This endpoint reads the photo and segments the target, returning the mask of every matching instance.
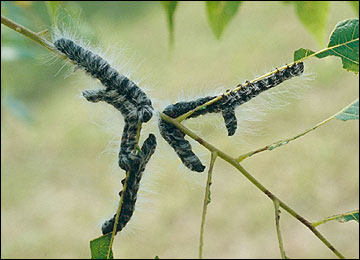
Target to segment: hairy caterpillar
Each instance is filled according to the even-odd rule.
[[[279,70],[275,73],[269,76],[251,83],[247,81],[245,86],[240,84],[236,89],[227,93],[227,95],[222,95],[221,99],[207,106],[203,109],[198,110],[191,114],[188,118],[192,118],[209,113],[216,113],[221,112],[224,119],[229,136],[233,135],[236,131],[237,125],[237,120],[235,114],[235,108],[248,101],[262,92],[278,85],[284,81],[302,74],[304,70],[304,64],[301,62],[288,67],[281,71]],[[190,143],[184,139],[185,135],[183,132],[164,120],[160,120],[159,125],[160,132],[163,137],[176,152],[185,166],[194,171],[199,172],[204,171],[205,167],[196,155],[192,151]],[[164,109],[163,113],[173,118],[176,118],[217,97],[215,96],[210,96],[201,98],[194,101],[180,102],[175,103],[168,106]]]
[[[138,155],[140,159],[139,162],[133,164],[131,168],[127,179],[122,180],[122,185],[126,182],[127,188],[119,193],[120,196],[123,196],[123,203],[121,209],[121,211],[116,229],[117,232],[122,230],[128,222],[133,214],[135,209],[135,205],[137,198],[137,193],[142,175],[146,165],[154,152],[156,147],[156,139],[154,135],[150,134],[148,138],[144,142],[140,152],[139,151]],[[116,214],[109,220],[105,221],[102,227],[102,233],[105,234],[112,232],[114,226]]]
[[[119,167],[124,170],[130,170],[133,161],[139,161],[139,158],[132,152],[135,150],[136,142],[136,136],[139,126],[139,120],[137,110],[134,104],[127,100],[125,96],[120,95],[119,92],[113,89],[109,90],[104,90],[87,90],[83,91],[83,95],[87,100],[91,102],[95,102],[104,101],[112,105],[116,108],[121,112],[125,119],[125,124],[122,137],[118,160]]]
[[[54,41],[54,45],[59,51],[63,53],[71,60],[93,77],[99,79],[106,88],[106,91],[116,91],[120,95],[125,97],[129,101],[135,105],[137,109],[139,120],[142,122],[148,122],[151,118],[153,114],[153,109],[151,101],[141,89],[133,82],[123,75],[119,74],[114,68],[112,68],[108,62],[98,55],[93,53],[74,43],[71,39],[61,38]]]
[[[148,122],[151,118],[153,114],[153,109],[151,101],[141,89],[133,82],[113,69],[110,64],[98,55],[91,52],[76,44],[71,40],[64,38],[60,38],[54,42],[55,47],[82,68],[93,77],[99,79],[106,89],[94,90],[87,90],[83,91],[83,95],[88,101],[93,102],[105,101],[115,107],[124,116],[125,124],[122,137],[118,159],[119,167],[129,172],[128,177],[121,181],[126,188],[118,194],[123,197],[122,208],[117,227],[117,231],[122,230],[128,222],[133,214],[134,210],[141,178],[144,171],[145,167],[156,148],[156,137],[151,133],[144,142],[140,151],[136,154],[136,137],[141,123]],[[113,229],[116,213],[113,218],[105,222],[102,227],[102,234],[110,233]]]

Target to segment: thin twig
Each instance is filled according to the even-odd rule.
[[[107,254],[107,259],[110,259],[110,255],[112,248],[113,243],[116,233],[117,226],[123,203],[123,200],[124,196],[120,196],[119,206],[118,207],[114,222],[114,225],[111,237],[109,248]],[[139,125],[136,136],[136,142],[134,151],[136,151],[136,148],[139,141],[142,125],[140,122]],[[123,193],[121,194],[125,194],[125,190],[127,189],[127,179],[128,181],[130,171],[127,171],[126,174],[125,181],[123,187]]]
[[[291,215],[298,220],[312,231],[316,237],[317,237],[332,251],[340,258],[345,258],[338,250],[334,248],[328,240],[307,220],[297,213],[291,208],[283,202],[278,198],[258,181],[247,171],[238,163],[236,159],[225,153],[206,141],[200,137],[183,125],[178,122],[177,120],[170,117],[163,113],[160,113],[160,117],[164,120],[172,124],[178,128],[184,133],[193,139],[212,152],[217,152],[218,156],[230,164],[237,169],[252,183],[272,200],[276,199],[279,201],[279,205]]]
[[[280,228],[280,218],[279,201],[276,199],[273,200],[275,212],[275,219],[277,234],[279,245],[279,247],[282,259],[287,259],[284,249]]]
[[[211,159],[208,174],[205,192],[203,207],[201,225],[200,234],[199,253],[199,259],[202,259],[203,249],[203,238],[205,222],[208,204],[209,204],[211,200],[210,196],[210,187],[212,183],[211,181],[212,179],[212,174],[213,168],[217,155],[216,151],[211,153]]]
[[[310,55],[304,57],[298,60],[286,65],[282,67],[269,72],[252,80],[248,82],[243,85],[242,84],[238,84],[232,91],[227,91],[227,92],[223,94],[218,96],[211,100],[178,117],[175,119],[179,122],[181,122],[190,116],[195,112],[199,110],[203,109],[221,99],[225,96],[229,96],[231,92],[235,92],[239,91],[242,87],[246,87],[248,84],[253,83],[271,75],[277,73],[275,72],[281,71],[297,63],[299,63],[307,59],[320,54],[329,50],[330,50],[334,49],[344,44],[339,44],[329,47],[327,47]],[[346,43],[353,43],[351,42],[359,41],[359,39],[357,38]]]
[[[352,216],[354,220],[356,220],[355,213],[359,214],[359,210],[356,210],[348,212],[342,214],[338,214],[324,219],[316,222],[312,222],[312,225],[315,227],[321,224],[323,224],[329,221],[334,220],[341,219],[345,217],[350,215]],[[337,220],[340,221],[342,220]]]
[[[269,151],[274,150],[274,149],[287,144],[292,141],[297,139],[302,136],[303,136],[319,127],[320,126],[330,121],[334,118],[336,114],[328,118],[309,129],[293,137],[286,139],[285,139],[278,141],[266,146],[255,150],[244,154],[240,156],[236,159],[239,163],[240,162],[247,158],[252,156],[255,154],[265,151]]]
[[[54,45],[43,37],[42,36],[44,31],[42,32],[36,33],[13,21],[8,18],[1,15],[1,23],[13,30],[23,35],[39,44],[57,55],[57,56],[74,64],[74,62],[69,60],[68,60],[67,56],[57,50]]]

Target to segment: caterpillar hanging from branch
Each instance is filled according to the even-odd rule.
[[[91,52],[76,44],[71,39],[61,38],[54,41],[55,47],[70,59],[76,63],[78,67],[82,68],[93,77],[98,79],[107,88],[96,90],[87,90],[83,91],[83,95],[89,102],[95,102],[104,101],[119,110],[124,117],[125,125],[123,132],[118,159],[119,167],[128,172],[127,177],[122,182],[124,190],[119,193],[123,200],[119,219],[116,230],[121,231],[129,221],[134,212],[140,181],[146,166],[156,148],[156,137],[151,133],[144,142],[140,151],[136,153],[136,137],[142,123],[148,122],[151,118],[153,114],[153,109],[151,101],[141,89],[133,82],[126,77],[119,74],[116,70],[111,67],[109,63],[98,55]],[[105,222],[102,226],[102,233],[105,234],[112,231],[115,223],[115,214],[113,218]]]
[[[282,71],[278,70],[273,74],[264,78],[251,83],[247,81],[244,86],[240,85],[233,91],[231,91],[224,95],[218,100],[202,109],[200,109],[194,112],[186,118],[193,118],[210,113],[222,113],[229,136],[231,136],[236,132],[237,124],[237,120],[235,114],[235,108],[248,101],[263,92],[278,85],[284,81],[300,75],[304,72],[304,64],[300,62],[286,68]],[[190,143],[184,138],[185,134],[180,130],[171,124],[161,119],[159,123],[160,132],[162,136],[176,152],[185,166],[193,171],[199,172],[203,172],[205,167],[197,156],[193,152]],[[200,106],[217,97],[218,96],[208,96],[192,101],[177,102],[166,107],[163,111],[163,113],[173,118],[176,118]]]

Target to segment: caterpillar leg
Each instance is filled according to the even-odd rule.
[[[104,101],[105,99],[106,94],[105,90],[101,89],[97,90],[86,90],[82,92],[83,96],[90,102],[95,102]]]
[[[233,109],[227,109],[222,111],[222,115],[224,119],[226,127],[228,132],[228,136],[231,136],[235,134],[237,127],[237,119],[235,113],[235,108],[231,108]]]

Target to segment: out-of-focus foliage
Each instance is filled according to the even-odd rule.
[[[314,35],[321,46],[324,42],[325,32],[330,5],[329,1],[283,1],[284,4],[294,4],[298,18],[308,30],[308,31]],[[233,16],[237,14],[241,1],[206,1],[206,9],[210,26],[216,38],[219,40],[226,26],[233,17]],[[174,38],[173,15],[176,6],[179,1],[161,1],[167,14],[169,27],[170,43],[172,46]],[[359,1],[348,1],[348,2],[359,16]],[[245,4],[253,4],[248,2]]]
[[[323,44],[325,36],[325,31],[326,27],[329,8],[329,1],[293,1],[296,7],[296,11],[298,16],[300,20],[309,31],[315,36],[321,46]]]
[[[167,17],[169,29],[169,38],[170,46],[173,46],[174,38],[174,26],[173,17],[177,4],[178,1],[162,1],[161,3],[167,14]]]
[[[357,12],[357,15],[359,15],[359,1],[347,1],[352,5],[353,9]]]
[[[241,2],[242,1],[206,1],[206,8],[209,21],[210,25],[215,36],[218,40],[220,38],[226,26],[237,12],[238,9]]]

